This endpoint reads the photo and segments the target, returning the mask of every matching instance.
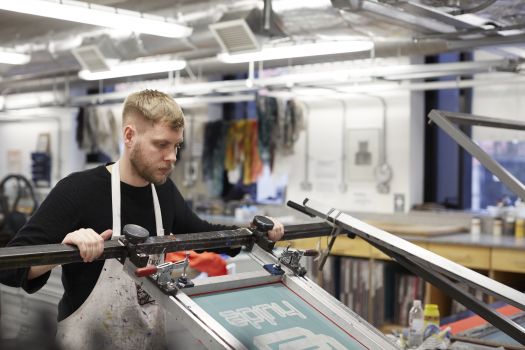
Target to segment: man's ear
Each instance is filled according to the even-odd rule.
[[[135,141],[137,137],[137,132],[136,128],[133,124],[129,124],[124,127],[123,133],[123,137],[124,145],[128,147],[131,147]]]

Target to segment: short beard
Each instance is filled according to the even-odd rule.
[[[130,155],[130,162],[133,169],[139,176],[148,182],[152,183],[155,185],[161,185],[165,183],[167,179],[167,176],[160,181],[154,178],[148,170],[148,165],[144,163],[144,157],[140,143],[138,143],[135,148],[131,150]]]

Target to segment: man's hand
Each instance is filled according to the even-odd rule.
[[[62,243],[75,245],[79,248],[81,257],[83,258],[84,262],[90,262],[94,260],[102,254],[104,247],[104,241],[109,239],[112,234],[112,230],[106,230],[100,235],[91,229],[81,229],[67,234]],[[39,266],[31,266],[28,272],[28,280],[31,280],[40,276],[53,269],[56,265],[43,265]]]
[[[270,217],[266,217],[275,223],[274,224],[273,229],[268,231],[267,233],[268,237],[270,240],[275,242],[279,240],[283,237],[284,233],[284,227],[282,223],[278,220],[274,218]]]
[[[62,243],[74,245],[78,247],[81,256],[84,262],[92,262],[102,254],[104,249],[104,241],[110,239],[113,231],[109,229],[100,234],[100,235],[92,229],[80,229],[66,235]]]

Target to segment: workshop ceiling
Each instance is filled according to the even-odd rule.
[[[272,5],[276,22],[283,35],[257,35],[258,40],[265,44],[299,43],[336,39],[341,37],[372,40],[375,44],[374,57],[424,55],[453,50],[467,50],[479,47],[499,47],[497,53],[521,59],[521,43],[525,43],[525,3],[521,0],[429,0],[410,1],[398,0],[273,0]],[[81,66],[70,51],[78,46],[95,45],[106,58],[126,61],[138,58],[168,54],[187,61],[189,70],[197,74],[214,74],[240,72],[246,72],[246,64],[225,64],[216,59],[216,55],[221,52],[221,47],[208,26],[225,18],[241,18],[251,11],[263,14],[264,0],[248,0],[239,1],[217,0],[96,0],[91,3],[168,17],[194,29],[190,37],[182,39],[164,38],[145,34],[123,33],[99,27],[21,14],[0,10],[0,46],[24,51],[31,54],[31,63],[18,66],[0,64],[0,86],[17,80],[32,79],[68,74],[74,76]],[[371,52],[355,54],[343,54],[299,59],[264,62],[266,67],[347,60],[370,57]],[[504,45],[515,47],[510,51],[505,51]],[[255,33],[260,28],[251,27]]]

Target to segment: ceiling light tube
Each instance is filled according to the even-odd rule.
[[[131,76],[150,74],[181,70],[186,67],[186,62],[183,60],[170,60],[168,61],[157,61],[139,62],[124,64],[119,64],[106,71],[94,72],[87,70],[81,70],[78,75],[82,80],[99,80],[108,79]]]
[[[143,14],[139,12],[124,10],[112,7],[91,4],[87,2],[68,0],[0,0],[0,9],[3,10],[39,16],[117,29],[165,37],[174,38],[188,37],[192,31],[191,27],[184,26],[173,22],[163,17]]]
[[[8,51],[6,51],[2,49],[0,49],[0,63],[16,65],[21,65],[26,64],[31,60],[31,56],[26,54],[19,53]]]
[[[367,51],[373,49],[373,42],[364,40],[358,40],[354,41],[345,41],[323,42],[277,47],[266,47],[259,51],[234,54],[222,53],[218,55],[219,60],[226,63],[238,63],[254,61],[260,61],[293,58],[345,53]]]

